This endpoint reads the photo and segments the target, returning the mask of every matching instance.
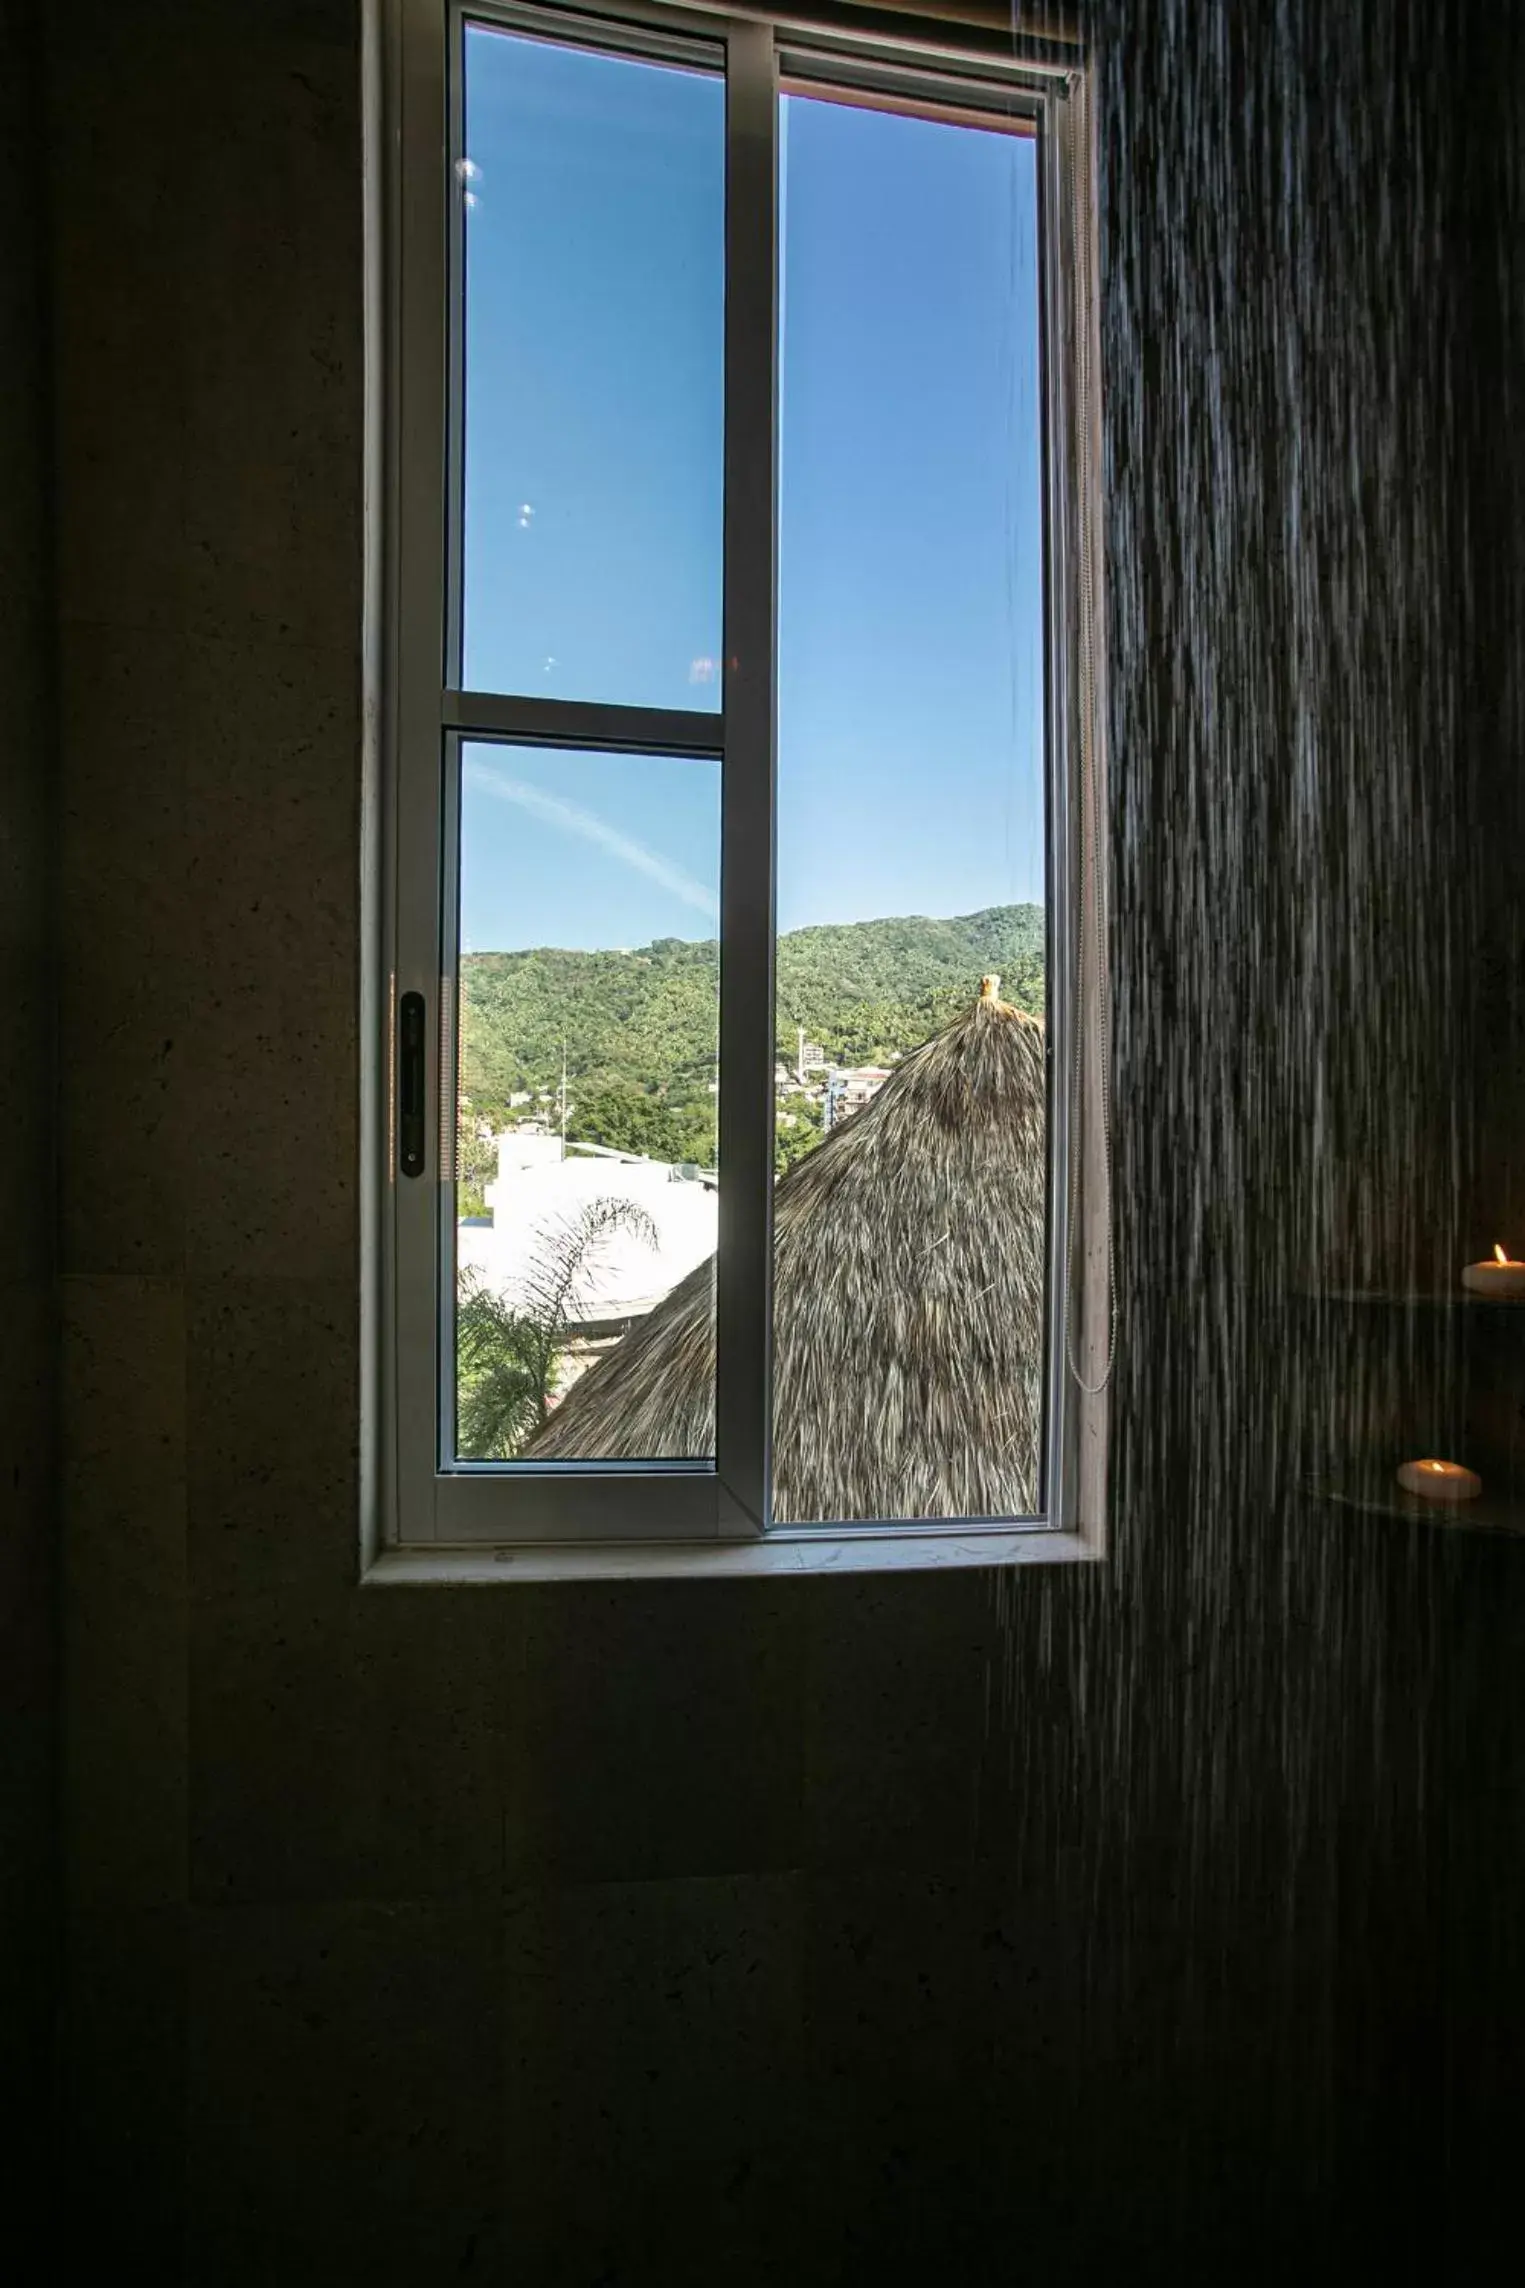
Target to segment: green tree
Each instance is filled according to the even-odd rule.
[[[627,1082],[614,1081],[577,1091],[568,1117],[568,1139],[595,1143],[662,1161],[713,1165],[715,1157],[715,1102],[706,1094],[653,1095]]]
[[[679,1125],[663,1101],[626,1082],[616,1081],[575,1092],[566,1130],[570,1139],[590,1142],[660,1160],[679,1159]]]
[[[774,1164],[776,1177],[784,1175],[820,1143],[824,1132],[823,1110],[820,1105],[801,1093],[793,1093],[779,1103],[775,1126]]]
[[[461,1273],[458,1290],[456,1341],[457,1385],[457,1447],[462,1459],[500,1460],[513,1458],[543,1417],[546,1398],[543,1345],[529,1318],[513,1309],[472,1270]]]
[[[478,1216],[485,1212],[485,1185],[496,1173],[496,1124],[492,1119],[476,1115],[463,1104],[457,1129],[456,1196],[457,1217]]]

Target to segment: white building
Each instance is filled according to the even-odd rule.
[[[646,1212],[656,1233],[655,1248],[635,1232],[615,1232],[600,1244],[577,1300],[574,1321],[587,1330],[644,1314],[716,1249],[717,1199],[714,1176],[596,1147],[568,1144],[564,1158],[560,1137],[517,1130],[497,1136],[498,1174],[484,1189],[492,1224],[463,1221],[457,1228],[459,1269],[474,1271],[512,1304],[548,1236],[571,1223],[585,1206],[609,1198],[627,1199]]]
[[[889,1067],[865,1066],[854,1068],[833,1067],[829,1072],[824,1117],[824,1128],[828,1131],[836,1124],[870,1103],[890,1076]]]

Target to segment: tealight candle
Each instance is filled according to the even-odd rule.
[[[1462,1284],[1470,1291],[1495,1298],[1525,1299],[1525,1262],[1508,1258],[1502,1247],[1495,1244],[1494,1259],[1466,1266],[1462,1272]]]
[[[1403,1463],[1396,1472],[1397,1483],[1405,1491],[1430,1501],[1454,1503],[1475,1499],[1482,1493],[1482,1481],[1477,1474],[1465,1466],[1451,1461],[1426,1458]]]

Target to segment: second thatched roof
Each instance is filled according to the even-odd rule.
[[[775,1190],[773,1512],[779,1523],[886,1518],[1023,1516],[1036,1509],[1041,1422],[1046,1236],[1045,1066],[1043,1025],[999,1000],[990,978],[972,1008],[905,1059],[874,1100],[792,1169]],[[566,1396],[526,1458],[552,1460],[699,1458],[714,1452],[713,1260],[695,1270]]]

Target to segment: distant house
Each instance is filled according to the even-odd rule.
[[[850,1068],[832,1067],[828,1074],[824,1113],[824,1127],[828,1131],[870,1103],[889,1078],[891,1067],[860,1066]]]
[[[1006,1517],[1036,1509],[1042,1409],[1046,1243],[1046,1098],[1043,1024],[997,999],[997,980],[987,979],[975,1006],[886,1075],[855,1118],[843,1121],[778,1183],[775,1193],[773,1513],[781,1523],[885,1517]],[[713,1263],[704,1261],[573,1389],[528,1450],[531,1459],[696,1458],[713,1454],[715,1369]]]

